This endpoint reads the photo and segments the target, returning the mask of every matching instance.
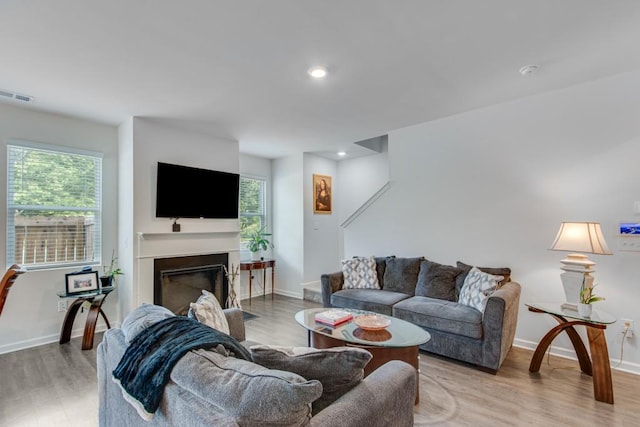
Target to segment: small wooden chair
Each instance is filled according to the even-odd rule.
[[[8,269],[2,278],[0,282],[0,316],[2,313],[3,309],[8,293],[15,281],[19,275],[24,273],[27,271],[22,266],[15,264]]]

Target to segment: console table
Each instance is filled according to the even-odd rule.
[[[529,372],[538,372],[546,351],[556,336],[565,331],[570,339],[576,352],[582,372],[593,377],[595,400],[612,404],[614,404],[611,371],[606,339],[604,332],[608,324],[615,323],[616,319],[611,315],[601,311],[593,310],[592,316],[586,317],[580,316],[577,311],[562,308],[560,303],[526,303],[529,311],[537,313],[545,313],[551,315],[559,324],[553,328],[542,338],[535,351],[530,364]],[[586,327],[591,355],[591,360],[582,340],[573,326],[582,325]]]
[[[249,304],[251,304],[252,290],[252,286],[253,270],[263,270],[263,296],[267,297],[266,296],[266,269],[271,267],[271,294],[272,300],[274,295],[275,263],[275,259],[267,259],[265,260],[257,260],[241,261],[240,266],[240,270],[248,271],[249,277]]]
[[[90,302],[91,305],[88,312],[85,324],[82,345],[82,350],[89,350],[93,348],[93,344],[95,331],[98,315],[102,316],[108,328],[112,328],[106,316],[101,307],[109,293],[113,291],[116,287],[105,287],[98,290],[90,292],[78,294],[68,294],[63,291],[56,294],[61,298],[75,298],[67,310],[61,331],[59,343],[63,344],[70,341],[74,321],[79,310],[85,302]]]

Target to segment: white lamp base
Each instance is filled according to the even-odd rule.
[[[596,264],[589,260],[586,255],[580,254],[568,254],[567,259],[561,260],[562,265],[561,269],[565,271],[560,275],[564,289],[566,302],[561,307],[568,308],[577,311],[577,306],[580,301],[580,292],[584,282],[585,287],[593,287],[594,277],[589,274],[594,271],[592,267]]]

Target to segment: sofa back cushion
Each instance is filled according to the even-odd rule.
[[[316,380],[308,380],[292,372],[268,369],[255,363],[231,357],[226,357],[212,351],[198,350],[186,354],[176,365],[171,374],[171,381],[208,403],[213,411],[219,412],[232,419],[239,425],[255,426],[262,425],[307,425],[311,415],[311,403],[322,395],[322,384]],[[194,399],[183,393],[181,398]]]
[[[423,257],[417,258],[386,257],[386,266],[384,274],[384,290],[404,293],[410,295],[414,295],[421,263],[424,259]]]
[[[361,382],[364,376],[364,368],[372,357],[371,353],[363,349],[351,347],[337,347],[325,349],[318,349],[306,347],[292,347],[260,345],[250,347],[254,362],[268,368],[286,370],[300,375],[308,380],[319,380],[322,384],[322,396],[312,404],[312,411],[314,415],[318,413]]]
[[[459,275],[466,272],[464,270],[456,267],[445,265],[430,261],[424,259],[421,264],[416,287],[415,295],[451,301],[457,301],[456,284],[456,280]]]

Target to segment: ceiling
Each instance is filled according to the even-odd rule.
[[[203,132],[239,140],[241,152],[275,158],[302,151],[317,152],[348,151],[353,142],[375,137],[399,128],[461,112],[640,68],[640,2],[633,0],[414,0],[182,0],[0,0],[0,88],[36,97],[30,108],[75,116],[115,125],[133,115],[165,120]],[[315,64],[327,65],[329,74],[325,81],[313,81],[305,71]],[[523,78],[517,71],[525,64],[539,64],[539,72]]]

